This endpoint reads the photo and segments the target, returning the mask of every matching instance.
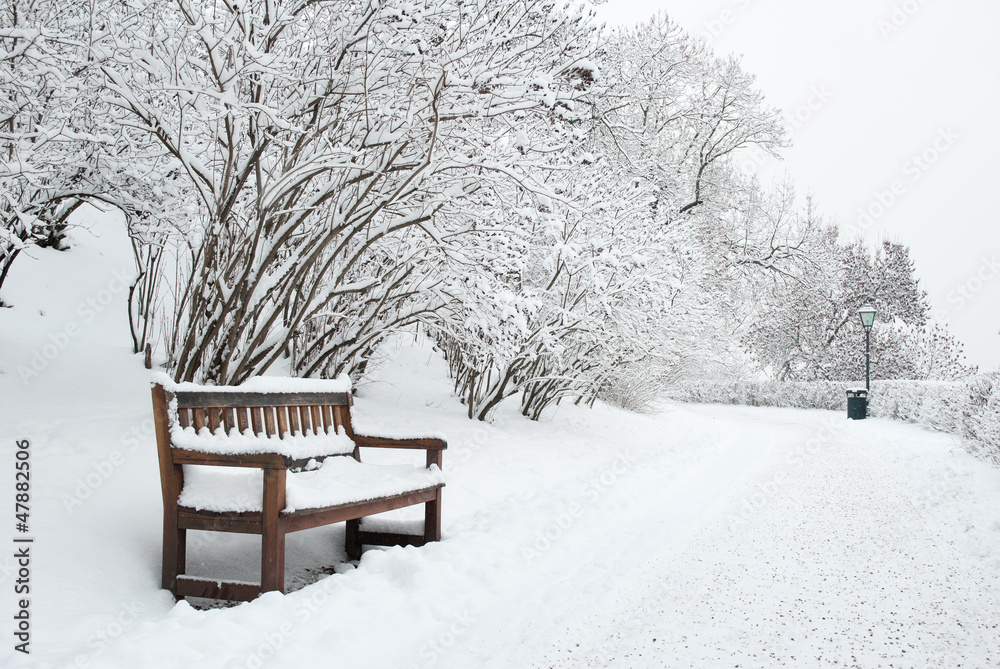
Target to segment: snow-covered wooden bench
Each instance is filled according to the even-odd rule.
[[[256,379],[243,386],[221,387],[175,384],[165,375],[157,375],[152,392],[164,511],[162,586],[179,598],[189,596],[248,601],[267,591],[284,591],[285,534],[346,520],[346,552],[351,559],[359,559],[363,545],[420,545],[440,539],[443,438],[385,438],[357,434],[352,430],[350,386],[346,379],[335,381]],[[262,538],[261,584],[213,580],[185,575],[186,531],[201,530],[260,534]],[[423,534],[369,531],[359,523],[363,517],[421,503],[425,504]],[[427,465],[376,465],[361,462],[359,447],[425,449]]]

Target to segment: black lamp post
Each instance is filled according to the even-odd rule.
[[[876,313],[876,309],[870,306],[865,306],[858,310],[866,336],[866,391],[870,392],[870,332],[873,325]]]

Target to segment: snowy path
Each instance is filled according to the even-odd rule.
[[[745,487],[730,489],[728,510],[706,516],[696,531],[682,542],[637,565],[641,576],[620,574],[602,602],[571,622],[547,654],[552,666],[996,666],[1000,662],[999,585],[996,556],[985,562],[958,545],[962,527],[949,526],[947,514],[933,515],[939,496],[957,492],[945,484],[927,486],[928,481],[911,482],[870,435],[837,433],[806,460],[795,453],[803,442],[794,427],[757,420],[772,431],[776,448],[760,458],[765,464]],[[890,440],[883,424],[875,432]],[[705,414],[720,414],[715,407],[700,410]]]
[[[879,421],[851,424],[832,414],[715,407],[675,410],[730,425],[732,439],[687,462],[651,456],[619,488],[625,498],[602,500],[595,512],[593,533],[565,551],[498,610],[519,601],[534,623],[507,630],[514,638],[492,635],[496,643],[472,643],[445,656],[444,666],[546,667],[887,666],[996,666],[1000,660],[1000,577],[997,548],[996,477],[992,477],[993,500],[974,506],[968,486],[978,465],[938,449],[943,438]],[[594,542],[605,522],[609,543]],[[939,465],[935,473],[909,467]],[[957,503],[967,505],[965,514],[955,512]],[[970,508],[981,513],[975,526]],[[659,417],[669,430],[669,414]]]

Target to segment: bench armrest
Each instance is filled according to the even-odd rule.
[[[428,438],[393,438],[362,435],[354,434],[353,439],[357,447],[396,448],[426,450],[426,464],[429,469],[433,465],[443,469],[443,451],[448,447],[445,439],[426,437]]]
[[[330,457],[343,457],[344,454],[325,455],[301,458],[292,458],[285,455],[274,453],[230,454],[219,454],[173,448],[172,453],[174,464],[248,467],[262,469],[285,469],[295,471],[303,470],[311,462],[321,463]]]
[[[183,449],[173,448],[172,455],[174,464],[185,464],[219,466],[249,467],[263,469],[287,469],[295,462],[287,457],[277,453],[228,454],[208,453]]]
[[[402,439],[354,434],[353,439],[357,447],[391,448],[416,449],[432,451],[442,451],[447,449],[447,443],[444,439],[436,438],[408,438]]]

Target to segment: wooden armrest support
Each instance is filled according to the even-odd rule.
[[[353,437],[355,444],[360,447],[394,448],[415,449],[434,451],[441,451],[447,449],[447,441],[437,438],[417,438],[399,439],[355,434]]]

